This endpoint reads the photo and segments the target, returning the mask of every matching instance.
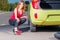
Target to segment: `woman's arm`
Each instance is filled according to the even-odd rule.
[[[17,21],[17,22],[21,21],[17,18],[17,8],[14,9],[15,17],[15,18]]]
[[[15,15],[15,19],[17,19],[17,9],[15,7],[14,11]]]
[[[26,10],[22,9],[23,13],[25,13],[25,11]]]
[[[27,16],[23,16],[20,18],[29,18]],[[25,12],[24,8],[23,10],[22,10],[24,14]]]

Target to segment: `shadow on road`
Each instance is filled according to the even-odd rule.
[[[12,34],[13,33],[12,29],[13,31],[13,26],[7,25],[4,25],[0,26],[0,32],[10,34]],[[24,27],[26,28],[20,28],[22,32],[29,32],[27,31],[31,28],[27,27]]]
[[[59,32],[60,31],[60,27],[56,26],[45,26],[43,27],[37,27],[37,32]]]
[[[37,27],[37,32],[59,32],[60,31],[60,27],[56,26],[52,27],[54,26],[47,26],[45,27]],[[0,26],[0,32],[6,32],[4,33],[8,32],[12,32],[13,28],[13,26],[7,25],[4,25]],[[24,32],[28,32],[30,29],[30,27],[25,27],[23,26],[28,26],[26,25],[22,25],[20,26],[24,28],[20,28],[21,31]]]

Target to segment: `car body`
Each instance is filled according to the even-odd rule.
[[[60,1],[58,0],[38,0],[41,2],[39,3],[38,3],[40,8],[34,8],[33,6],[34,4],[33,5],[31,1],[30,5],[30,20],[33,25],[60,25]],[[37,5],[37,4],[36,3],[36,5]]]

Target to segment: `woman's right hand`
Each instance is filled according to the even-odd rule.
[[[19,18],[16,18],[17,22],[20,22]]]

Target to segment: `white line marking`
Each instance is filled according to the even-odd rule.
[[[12,12],[0,12],[0,15],[10,13]]]
[[[0,24],[0,26],[5,25],[7,24]]]

